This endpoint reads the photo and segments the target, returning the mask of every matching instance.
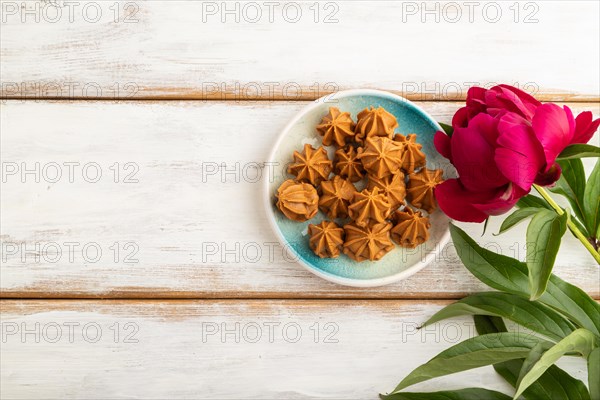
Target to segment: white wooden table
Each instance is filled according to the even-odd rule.
[[[600,115],[598,1],[470,2],[433,2],[343,1],[317,2],[87,1],[0,1],[1,135],[1,318],[2,322],[0,398],[205,398],[209,399],[292,398],[366,399],[392,389],[405,374],[446,347],[474,334],[470,319],[456,319],[417,333],[416,327],[442,306],[469,293],[485,289],[461,265],[451,244],[437,261],[407,280],[383,288],[359,289],[337,286],[314,277],[287,256],[266,223],[260,196],[264,163],[275,137],[295,112],[322,95],[348,88],[376,88],[406,95],[442,122],[449,122],[470,85],[503,82],[526,88],[540,99],[568,104],[576,112],[589,109]],[[599,268],[571,237],[565,237],[554,272],[600,298]],[[494,218],[483,237],[481,225],[461,225],[482,244],[511,256],[524,257],[524,227],[494,238],[501,219]],[[466,372],[418,385],[419,390],[482,386],[507,392],[511,389],[489,369]],[[561,366],[584,380],[584,365],[572,360]]]

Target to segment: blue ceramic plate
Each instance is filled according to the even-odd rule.
[[[398,246],[379,261],[371,262],[357,262],[342,254],[338,259],[321,259],[313,253],[309,246],[308,225],[320,223],[326,216],[320,212],[312,220],[302,223],[289,220],[276,208],[276,192],[282,182],[293,177],[286,172],[287,165],[292,161],[292,155],[295,150],[301,151],[305,143],[310,143],[316,148],[322,145],[322,140],[316,130],[316,126],[327,113],[330,106],[349,112],[355,120],[358,112],[370,106],[383,107],[397,118],[399,125],[395,133],[416,133],[426,155],[429,168],[447,168],[447,162],[434,148],[433,141],[434,133],[442,128],[429,115],[408,100],[390,93],[373,90],[350,90],[339,92],[316,101],[304,109],[285,127],[275,143],[269,158],[271,164],[269,178],[265,180],[265,201],[267,216],[276,234],[290,257],[315,274],[327,280],[344,285],[359,287],[371,287],[393,283],[414,274],[435,259],[449,239],[449,219],[439,210],[430,215],[431,227],[429,241],[414,249],[406,249]],[[335,146],[326,147],[332,160]]]

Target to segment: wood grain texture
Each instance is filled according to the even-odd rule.
[[[391,391],[403,376],[447,347],[473,336],[474,326],[471,319],[461,318],[444,321],[419,332],[415,328],[448,302],[386,301],[35,301],[1,301],[3,329],[0,396],[7,399],[62,398],[66,399],[173,398],[220,399],[254,399],[377,399],[377,393]],[[411,390],[429,391],[477,386],[490,388],[510,393],[510,388],[490,367],[460,373],[414,386]],[[580,380],[587,381],[584,361],[574,357],[567,357],[560,365]]]
[[[230,99],[315,99],[327,93],[349,88],[376,88],[402,94],[414,100],[463,99],[467,88],[475,84],[489,86],[495,83],[508,83],[524,88],[544,100],[598,100],[600,91],[598,50],[600,46],[599,5],[596,1],[475,2],[395,2],[389,1],[273,2],[235,2],[187,1],[174,4],[165,0],[108,2],[82,1],[71,7],[64,1],[20,1],[2,0],[2,37],[0,43],[1,96],[5,98]]]
[[[303,269],[278,243],[265,218],[261,196],[268,152],[281,129],[305,104],[300,102],[55,102],[5,101],[0,108],[2,169],[1,216],[2,266],[0,270],[2,297],[230,298],[454,298],[485,288],[463,268],[452,246],[446,247],[437,261],[410,278],[394,285],[371,289],[353,289],[326,282]],[[593,260],[573,237],[566,235],[558,255],[555,272],[598,298],[600,274]],[[493,218],[486,235],[481,238],[482,225],[462,225],[487,248],[524,259],[525,223],[500,237],[491,236],[498,230],[500,218]],[[448,121],[459,105],[451,102],[421,102],[422,107],[440,121]],[[598,104],[572,103],[574,112],[588,109],[599,115]]]

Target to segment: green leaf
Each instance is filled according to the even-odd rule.
[[[597,238],[600,237],[600,168],[600,161],[598,161],[595,166],[587,182],[584,193],[584,208],[585,220],[584,222],[587,228],[589,234]]]
[[[508,331],[504,322],[502,318],[500,317],[481,315],[474,315],[473,317],[476,329],[478,334],[482,335],[502,332],[506,332]]]
[[[559,161],[562,171],[560,178],[557,182],[555,187],[549,189],[553,192],[562,195],[568,200],[575,215],[579,220],[584,221],[584,193],[586,184],[584,167],[580,159],[572,159],[572,160]]]
[[[514,259],[482,248],[461,229],[452,224],[450,228],[452,239],[461,260],[466,267],[474,276],[487,285],[497,290],[529,298],[529,284],[527,266],[523,263]],[[538,301],[566,316],[579,327],[584,327],[600,337],[600,305],[581,289],[562,280],[555,275],[551,275],[548,283],[546,292],[540,297]]]
[[[453,134],[453,130],[454,130],[452,126],[444,123],[439,122],[439,124],[442,128],[446,134],[447,136],[451,137]]]
[[[483,315],[503,317],[549,338],[554,341],[559,341],[577,329],[564,317],[550,308],[538,302],[532,302],[516,295],[498,292],[487,292],[469,296],[440,310],[429,319],[424,325],[429,325],[448,318],[464,315]]]
[[[522,393],[522,397],[528,400],[537,400],[541,399],[556,400],[590,400],[590,395],[587,388],[583,382],[573,377],[556,365],[552,365],[543,375]],[[500,375],[510,384],[516,388],[519,374],[523,364],[522,360],[512,360],[503,363],[494,365],[494,369]]]
[[[525,399],[530,400],[548,399],[549,400],[590,400],[590,396],[585,384],[581,381],[574,378],[556,365],[552,365],[540,378],[524,391],[522,395]],[[516,388],[519,375],[523,364],[523,360],[512,360],[492,365],[497,373],[501,376],[510,384]],[[506,328],[501,318],[484,316],[474,316],[475,325],[479,334],[487,334],[497,332],[505,332]]]
[[[526,357],[532,347],[541,342],[545,341],[530,334],[525,334],[517,332],[503,332],[478,336],[464,341],[444,351],[426,363],[418,367],[402,380],[392,393],[396,393],[407,387],[433,378],[447,375],[504,361]]]
[[[592,145],[586,144],[574,144],[569,146],[568,146],[558,155],[557,160],[562,160],[583,158],[588,157],[600,157],[600,148]]]
[[[487,228],[490,218],[488,218],[490,217],[486,218],[484,223],[482,235],[481,234],[482,238],[484,236],[487,229]]]
[[[407,392],[388,395],[380,395],[381,399],[386,400],[480,400],[484,399],[488,400],[510,400],[511,397],[499,392],[480,388],[468,388],[452,391],[443,391],[428,393],[413,393]]]
[[[587,230],[587,228],[583,226],[581,222],[578,219],[574,218],[571,217],[571,221],[576,225],[577,229],[581,232],[587,237],[591,236]],[[573,232],[572,232],[574,237],[577,238]]]
[[[592,400],[600,400],[600,347],[597,347],[592,351],[588,357],[588,374],[589,388]]]
[[[590,353],[597,345],[597,339],[595,335],[586,329],[578,329],[545,352],[523,377],[518,385],[514,399],[516,399],[552,365],[567,353],[576,352],[587,358]]]
[[[561,239],[566,231],[567,221],[568,217],[567,213],[560,215],[553,211],[547,210],[543,210],[535,214],[527,229],[527,265],[529,272],[529,286],[532,300],[539,298],[544,292],[551,274],[560,245]]]
[[[520,208],[515,211],[507,217],[506,217],[501,226],[498,235],[508,230],[530,216],[535,214],[540,211],[540,208],[532,207],[523,207],[525,208]]]
[[[541,358],[545,352],[551,348],[551,345],[544,343],[539,343],[533,347],[527,357],[523,361],[517,382],[517,388],[525,376],[535,365]]]
[[[552,210],[552,207],[545,202],[542,198],[532,195],[527,195],[518,200],[516,206],[519,208],[533,207]]]

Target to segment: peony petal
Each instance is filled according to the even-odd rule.
[[[452,138],[451,154],[453,163],[456,168],[462,183],[468,190],[486,190],[500,187],[506,185],[509,181],[498,169],[493,161],[495,151],[497,136],[497,120],[486,114],[478,114],[469,123],[468,127],[455,129]]]
[[[498,126],[500,132],[511,128],[515,126],[531,126],[531,122],[527,119],[516,113],[512,112],[508,112],[504,111],[502,115],[499,117],[499,121]]]
[[[576,130],[576,122],[571,109],[567,106],[565,105],[563,108],[567,117],[568,122],[569,126],[569,130],[574,136],[574,134]]]
[[[482,222],[489,216],[485,213],[472,206],[473,202],[479,202],[484,201],[490,197],[489,193],[480,193],[467,191],[458,179],[449,179],[438,185],[434,190],[436,199],[442,211],[451,218],[459,221],[468,222]]]
[[[551,167],[546,169],[546,171],[541,172],[536,176],[535,183],[542,186],[548,186],[554,184],[559,179],[562,172],[562,169],[559,164],[555,162]]]
[[[452,124],[453,128],[461,127],[465,127],[468,125],[469,117],[469,112],[468,107],[462,107],[455,113],[452,119]]]
[[[579,114],[575,120],[576,126],[575,133],[571,143],[588,143],[593,136],[600,125],[600,118],[592,122],[593,116],[591,111],[586,111]]]
[[[437,131],[434,137],[434,144],[438,152],[444,157],[451,161],[451,138],[441,131]]]
[[[543,104],[529,94],[515,87],[504,84],[499,85],[499,87],[512,92],[515,93],[520,100],[523,105],[527,110],[528,115],[529,115],[528,119],[532,118],[537,108]]]
[[[529,191],[537,175],[544,167],[546,163],[542,146],[535,136],[531,127],[525,119],[513,113],[508,113],[501,118],[498,128],[500,133],[497,142],[498,147],[495,152],[494,159],[499,169],[505,177],[525,191]]]
[[[493,198],[485,202],[478,203],[474,203],[473,206],[480,211],[485,213],[488,215],[500,215],[506,213],[516,204],[518,200],[530,191],[526,191],[515,185],[509,184],[504,191],[500,192]]]
[[[479,103],[484,104],[486,89],[482,87],[474,86],[473,86],[468,89],[466,102],[467,104],[474,103]]]
[[[466,106],[459,109],[452,118],[452,125],[454,128],[461,127],[467,127],[470,120],[480,113],[486,112],[485,95],[486,89],[474,86],[470,88],[467,93]]]
[[[541,104],[531,96],[516,88],[508,85],[500,85],[492,88],[486,92],[485,101],[488,107],[488,114],[495,116],[501,111],[504,110],[516,113],[529,120],[533,117],[535,111]]]
[[[546,169],[549,169],[554,163],[559,153],[567,146],[571,143],[575,132],[575,123],[572,113],[568,107],[562,108],[552,103],[545,103],[537,109],[532,121],[533,132],[543,147],[546,160]]]

